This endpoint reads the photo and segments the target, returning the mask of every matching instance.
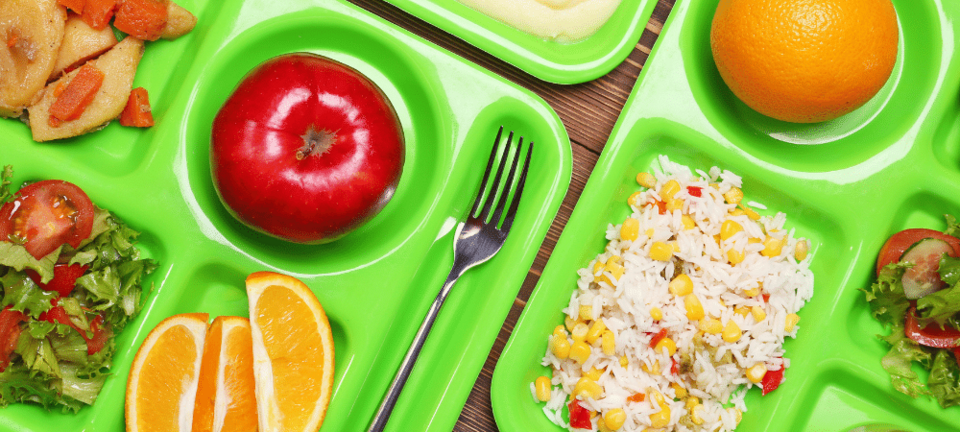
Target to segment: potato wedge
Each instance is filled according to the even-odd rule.
[[[101,56],[88,62],[104,73],[105,78],[97,94],[78,119],[65,122],[55,127],[49,125],[50,107],[56,98],[54,89],[62,82],[65,84],[77,74],[76,70],[70,72],[58,80],[48,85],[41,100],[36,104],[28,108],[33,139],[37,142],[72,137],[96,130],[110,121],[118,117],[127,103],[136,71],[144,50],[144,42],[136,38],[127,37]]]
[[[35,103],[54,68],[65,28],[66,10],[55,0],[1,0],[0,5],[0,35],[3,43],[0,43],[0,116],[7,117],[19,116],[25,107]]]
[[[111,28],[107,27],[102,30],[94,30],[77,15],[71,13],[67,19],[62,42],[56,64],[49,79],[56,79],[66,70],[76,67],[90,59],[99,56],[117,44],[116,38]]]
[[[167,22],[161,34],[161,39],[173,40],[190,32],[195,26],[197,22],[197,17],[173,1],[167,1],[167,14],[168,12]]]

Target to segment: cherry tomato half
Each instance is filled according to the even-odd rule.
[[[0,372],[4,371],[9,364],[10,356],[16,348],[21,331],[19,324],[27,319],[26,315],[21,312],[12,310],[10,305],[0,311]]]
[[[92,230],[94,214],[94,207],[88,196],[77,186],[61,180],[47,180],[31,184],[21,189],[16,200],[6,203],[0,210],[0,241],[14,241],[22,244],[33,257],[39,260],[65,243],[77,248],[81,242],[89,236]]]
[[[878,276],[882,268],[889,264],[899,262],[905,251],[917,242],[926,238],[933,238],[945,241],[952,247],[953,251],[952,257],[956,257],[960,256],[960,240],[954,237],[935,230],[927,229],[908,229],[899,232],[890,237],[885,243],[881,249],[878,258],[876,270]]]

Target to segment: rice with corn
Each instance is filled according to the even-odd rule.
[[[642,188],[628,199],[633,213],[621,224],[608,226],[606,237],[609,241],[604,251],[577,273],[580,277],[565,312],[566,320],[549,336],[543,364],[553,369],[552,379],[543,376],[530,386],[535,399],[546,402],[543,411],[553,423],[573,431],[568,412],[573,401],[590,413],[590,430],[733,431],[747,409],[743,400],[748,389],[775,380],[790,365],[782,347],[785,337],[796,337],[799,310],[813,294],[813,276],[809,268],[809,243],[784,228],[786,215],[760,216],[753,208],[765,208],[757,202],[742,203],[741,178],[716,167],[695,173],[661,155],[659,169],[637,175]]]

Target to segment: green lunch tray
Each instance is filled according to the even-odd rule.
[[[1,409],[1,431],[123,431],[125,384],[133,356],[148,332],[163,319],[177,313],[207,312],[211,315],[248,315],[244,281],[251,272],[269,270],[296,276],[310,286],[324,307],[333,327],[336,369],[333,396],[322,431],[365,431],[422,320],[453,264],[453,234],[457,223],[470,209],[500,124],[535,142],[529,178],[512,232],[499,255],[463,275],[443,308],[387,429],[394,431],[451,431],[568,187],[572,168],[570,143],[558,116],[541,98],[344,1],[184,0],[181,5],[198,15],[198,26],[181,40],[149,42],[133,86],[148,88],[157,125],[146,130],[111,124],[101,131],[61,142],[33,143],[27,126],[13,119],[0,120],[0,164],[14,165],[16,182],[54,178],[78,184],[97,205],[111,210],[141,234],[142,253],[159,261],[161,267],[145,281],[157,285],[141,315],[118,336],[114,367],[96,404],[75,414],[47,412],[35,405],[19,404]],[[325,55],[358,69],[381,87],[396,108],[406,139],[406,162],[396,194],[380,215],[343,239],[321,246],[296,245],[259,234],[235,221],[217,199],[210,173],[209,147],[212,119],[244,74],[269,57],[300,50]]]
[[[876,257],[884,241],[898,230],[914,227],[945,229],[944,214],[960,214],[960,56],[955,48],[960,28],[960,3],[949,0],[893,0],[902,28],[899,57],[890,81],[873,100],[854,112],[831,122],[807,125],[790,124],[763,117],[742,104],[724,84],[712,59],[708,32],[718,0],[680,0],[676,4],[579,201],[499,361],[492,381],[492,402],[496,420],[502,431],[558,431],[534,401],[528,386],[537,377],[551,372],[539,364],[547,348],[547,337],[562,320],[562,311],[576,286],[577,271],[603,250],[606,225],[619,223],[629,214],[626,199],[637,187],[635,174],[649,170],[661,154],[693,168],[721,167],[742,176],[745,200],[765,204],[769,209],[760,214],[787,213],[787,225],[812,242],[815,288],[812,300],[801,310],[798,339],[787,339],[785,350],[792,363],[780,388],[764,397],[754,388],[745,399],[748,409],[737,431],[845,432],[864,423],[886,423],[914,432],[940,432],[958,429],[960,408],[942,409],[932,398],[913,399],[894,390],[880,363],[889,348],[876,335],[889,333],[871,315],[862,291],[873,282]]]
[[[460,3],[456,0],[385,0],[409,13],[487,52],[544,81],[560,84],[574,84],[586,82],[601,77],[615,68],[624,61],[637,44],[656,4],[656,0],[623,0],[609,20],[592,36],[574,43],[557,43],[526,33]]]

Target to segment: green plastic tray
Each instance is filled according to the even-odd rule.
[[[413,15],[491,54],[544,81],[561,84],[575,84],[593,80],[606,74],[624,61],[637,44],[656,4],[656,0],[623,0],[608,22],[592,36],[574,43],[560,43],[548,40],[526,33],[460,3],[456,0],[386,0]]]
[[[691,167],[708,168],[715,165],[743,176],[746,198],[787,214],[787,224],[812,241],[815,294],[802,311],[798,338],[785,343],[786,354],[792,362],[781,388],[766,396],[753,389],[746,398],[748,409],[737,431],[790,431],[843,432],[870,421],[889,423],[914,432],[958,430],[960,408],[941,409],[931,398],[913,399],[894,390],[879,361],[889,348],[875,335],[888,333],[870,314],[861,289],[871,284],[877,253],[888,236],[907,227],[944,228],[943,213],[960,214],[960,57],[955,47],[960,28],[960,3],[950,0],[924,1],[894,0],[901,27],[900,56],[890,81],[875,99],[857,111],[829,123],[796,126],[761,117],[737,100],[718,75],[709,46],[709,28],[718,0],[681,0],[675,5],[662,34],[539,281],[499,361],[492,381],[492,403],[497,424],[504,431],[556,431],[529,394],[529,383],[550,371],[540,365],[549,333],[562,321],[561,308],[566,306],[577,279],[576,271],[604,248],[603,228],[628,216],[625,200],[636,189],[635,174],[649,169],[660,153]]]
[[[15,120],[0,120],[0,164],[13,164],[16,182],[48,178],[66,179],[82,187],[96,204],[113,211],[142,234],[140,248],[162,267],[148,279],[157,285],[141,316],[119,335],[115,366],[96,404],[73,416],[22,404],[0,409],[0,431],[122,431],[125,387],[132,358],[148,331],[168,315],[189,312],[247,316],[244,278],[253,271],[270,270],[297,276],[313,289],[326,310],[334,330],[336,371],[333,396],[323,431],[364,431],[367,427],[425,313],[453,264],[453,229],[470,208],[499,124],[536,143],[528,181],[512,233],[500,253],[487,263],[466,273],[448,298],[387,428],[394,431],[449,431],[453,427],[567,189],[572,171],[569,139],[555,112],[539,97],[343,1],[184,0],[181,4],[200,18],[196,30],[180,40],[149,43],[134,84],[149,89],[157,125],[144,131],[112,124],[102,131],[60,143],[32,143],[27,126]],[[396,194],[384,211],[357,231],[334,243],[317,246],[294,245],[258,234],[235,221],[220,204],[210,178],[209,141],[214,114],[245,73],[264,60],[285,52],[308,51],[332,57],[363,72],[381,87],[396,107],[407,140],[406,165]]]

